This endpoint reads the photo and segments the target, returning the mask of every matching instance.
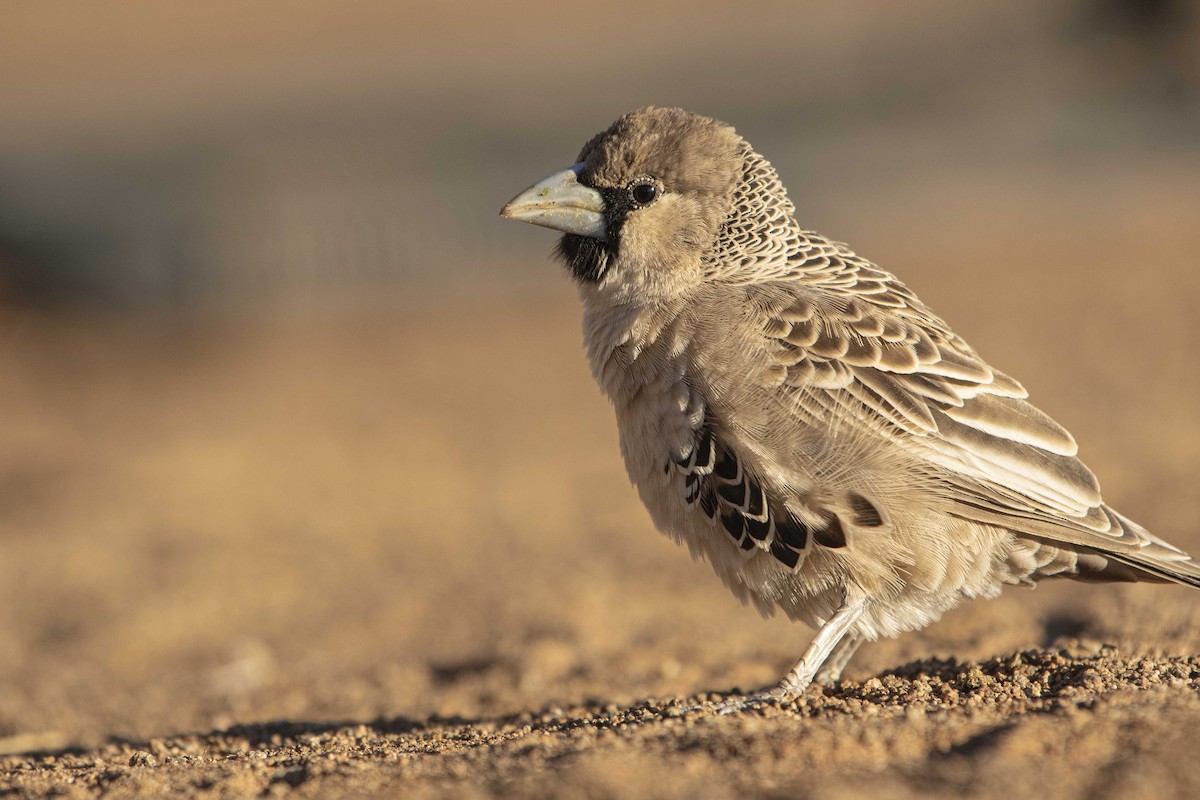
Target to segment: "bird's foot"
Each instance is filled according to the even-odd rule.
[[[712,709],[719,715],[724,716],[759,710],[769,707],[779,707],[796,699],[809,687],[810,681],[799,682],[785,679],[779,683],[745,695],[730,697],[716,704]]]
[[[785,699],[775,694],[772,690],[766,690],[747,695],[731,697],[715,705],[712,711],[721,716],[726,716],[756,711],[772,706],[777,706]]]
[[[695,713],[710,714],[715,713],[723,716],[766,707],[781,702],[781,698],[773,694],[774,687],[766,687],[760,690],[743,695],[739,690],[734,689],[732,694],[722,700],[705,700],[695,704],[677,706],[667,712],[671,716],[682,716]]]

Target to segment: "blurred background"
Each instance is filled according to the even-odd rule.
[[[808,633],[737,607],[708,572],[654,532],[623,477],[610,413],[585,374],[573,288],[550,257],[552,233],[500,220],[497,209],[521,188],[572,162],[581,144],[623,112],[645,104],[677,105],[730,122],[779,168],[804,223],[896,272],[997,366],[1025,381],[1037,402],[1076,433],[1111,502],[1169,539],[1200,547],[1195,308],[1200,281],[1200,7],[1189,0],[1066,0],[581,3],[234,2],[86,4],[12,0],[0,31],[0,737],[43,736],[43,743],[205,728],[254,719],[496,713],[596,694],[616,699],[768,681],[798,650]],[[926,634],[864,652],[860,670],[878,670],[935,652],[977,657],[1045,642],[1063,632],[1143,643],[1185,641],[1193,611],[1145,612],[1173,590],[1048,588],[967,610]]]
[[[132,0],[111,7],[39,2],[9,4],[0,51],[0,89],[5,121],[0,131],[0,276],[16,300],[124,308],[267,302],[298,296],[411,294],[417,285],[460,283],[494,272],[499,260],[544,275],[545,239],[504,229],[491,211],[513,191],[572,157],[584,140],[622,112],[643,104],[678,105],[730,121],[777,164],[811,223],[861,237],[879,236],[860,220],[897,217],[895,200],[934,185],[975,187],[978,172],[998,169],[1021,189],[1040,181],[1044,195],[1077,175],[1194,152],[1200,141],[1200,40],[1195,4],[1181,0],[1066,0],[957,4],[946,2],[760,3],[738,9],[727,3],[611,3],[598,15],[582,4],[448,5],[289,2],[161,4]]]

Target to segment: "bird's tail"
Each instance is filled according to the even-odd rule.
[[[1118,552],[1107,551],[1102,553],[1104,557],[1134,571],[1133,579],[1176,583],[1200,588],[1200,563],[1186,552],[1153,535],[1139,525],[1109,508],[1108,513],[1127,531],[1133,534],[1142,545],[1137,550]]]

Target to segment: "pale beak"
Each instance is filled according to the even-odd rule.
[[[580,184],[577,179],[584,169],[584,163],[579,163],[567,169],[549,176],[516,196],[499,212],[501,216],[577,235],[605,241],[607,237],[603,197],[597,190]]]

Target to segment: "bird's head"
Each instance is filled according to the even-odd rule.
[[[575,165],[542,180],[512,199],[502,210],[500,215],[564,232],[557,252],[579,283],[597,290],[652,299],[676,296],[712,277],[713,272],[706,264],[730,230],[731,218],[747,204],[737,202],[752,163],[765,165],[772,181],[755,181],[754,191],[776,190],[790,215],[791,206],[771,169],[728,124],[673,108],[649,108],[627,113],[584,145]]]

